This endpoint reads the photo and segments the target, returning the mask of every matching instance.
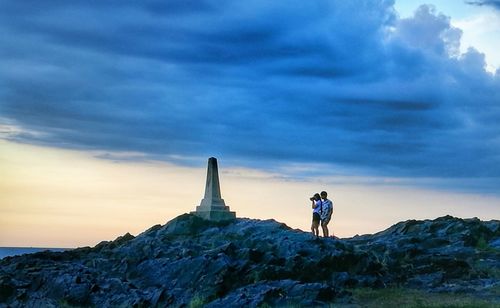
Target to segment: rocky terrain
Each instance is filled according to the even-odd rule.
[[[238,219],[229,223],[208,222],[192,215],[184,214],[164,225],[156,225],[136,237],[126,234],[110,242],[103,242],[92,248],[83,248],[62,252],[43,252],[0,260],[0,306],[21,307],[91,306],[100,307],[128,306],[137,307],[176,306],[198,307],[265,306],[283,306],[290,305],[315,306],[352,303],[352,290],[360,287],[373,288],[401,287],[433,292],[469,294],[486,300],[494,305],[500,304],[500,221],[485,222],[475,219],[460,219],[447,216],[433,220],[401,222],[380,233],[345,239],[315,239],[308,233],[293,229],[273,220]]]

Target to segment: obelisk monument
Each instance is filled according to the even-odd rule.
[[[191,213],[208,220],[218,221],[231,220],[236,218],[235,212],[231,212],[228,206],[226,206],[224,201],[221,197],[217,160],[216,158],[212,157],[208,159],[207,175],[204,198],[201,201],[200,205],[196,207],[196,211]]]

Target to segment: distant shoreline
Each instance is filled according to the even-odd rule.
[[[0,259],[2,259],[9,256],[15,256],[34,253],[47,250],[56,252],[70,250],[75,248],[60,248],[38,247],[0,247]]]

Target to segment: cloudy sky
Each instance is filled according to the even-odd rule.
[[[411,204],[407,196],[432,195],[441,213],[499,219],[500,200],[500,1],[427,0],[423,1],[360,0],[346,1],[134,1],[0,1],[0,133],[2,152],[1,168],[9,175],[0,182],[3,227],[0,244],[50,245],[92,243],[99,237],[133,229],[140,232],[151,220],[133,225],[121,222],[120,228],[77,241],[35,240],[14,237],[22,227],[45,224],[36,218],[40,212],[61,225],[70,218],[60,214],[60,207],[80,203],[70,215],[84,228],[88,228],[78,210],[89,207],[88,196],[92,194],[95,211],[111,212],[110,198],[130,205],[138,211],[152,198],[150,189],[157,186],[153,216],[169,217],[194,207],[202,192],[203,180],[190,180],[168,193],[158,181],[174,182],[192,173],[194,178],[202,178],[207,157],[216,156],[225,169],[227,190],[233,208],[249,215],[255,214],[248,207],[261,207],[255,213],[290,211],[280,202],[254,200],[254,195],[294,195],[291,191],[307,194],[327,188],[335,195],[341,220],[342,204],[351,210],[350,225],[354,224],[355,212],[371,208],[369,200],[356,198],[357,193],[378,200],[379,204],[395,204],[390,211],[399,214],[370,227],[343,229],[339,220],[339,234],[346,236],[379,227],[396,220],[416,216],[418,204]],[[120,183],[127,188],[129,168],[143,168],[131,177],[142,179],[130,184],[136,194],[125,199],[119,184],[114,196],[99,198],[96,192]],[[296,216],[272,217],[307,230],[309,212],[301,208]],[[161,198],[171,198],[168,213],[160,211]],[[74,171],[74,165],[86,165],[85,172],[94,172],[83,184],[83,168]],[[274,189],[264,193],[259,183],[268,182]],[[68,193],[76,189],[86,190],[85,197]],[[71,183],[56,182],[62,177],[71,178]],[[50,212],[44,204],[53,199]],[[163,169],[171,178],[160,178]],[[103,224],[111,217],[103,214]],[[236,189],[248,191],[241,195]],[[459,205],[456,200],[468,201]]]

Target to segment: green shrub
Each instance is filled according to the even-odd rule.
[[[201,296],[197,295],[194,295],[191,300],[189,304],[188,305],[189,308],[198,308],[203,307],[203,306],[205,303],[205,298]]]
[[[486,250],[490,250],[491,248],[488,244],[484,237],[481,237],[477,240],[476,245],[476,249],[485,251]]]

